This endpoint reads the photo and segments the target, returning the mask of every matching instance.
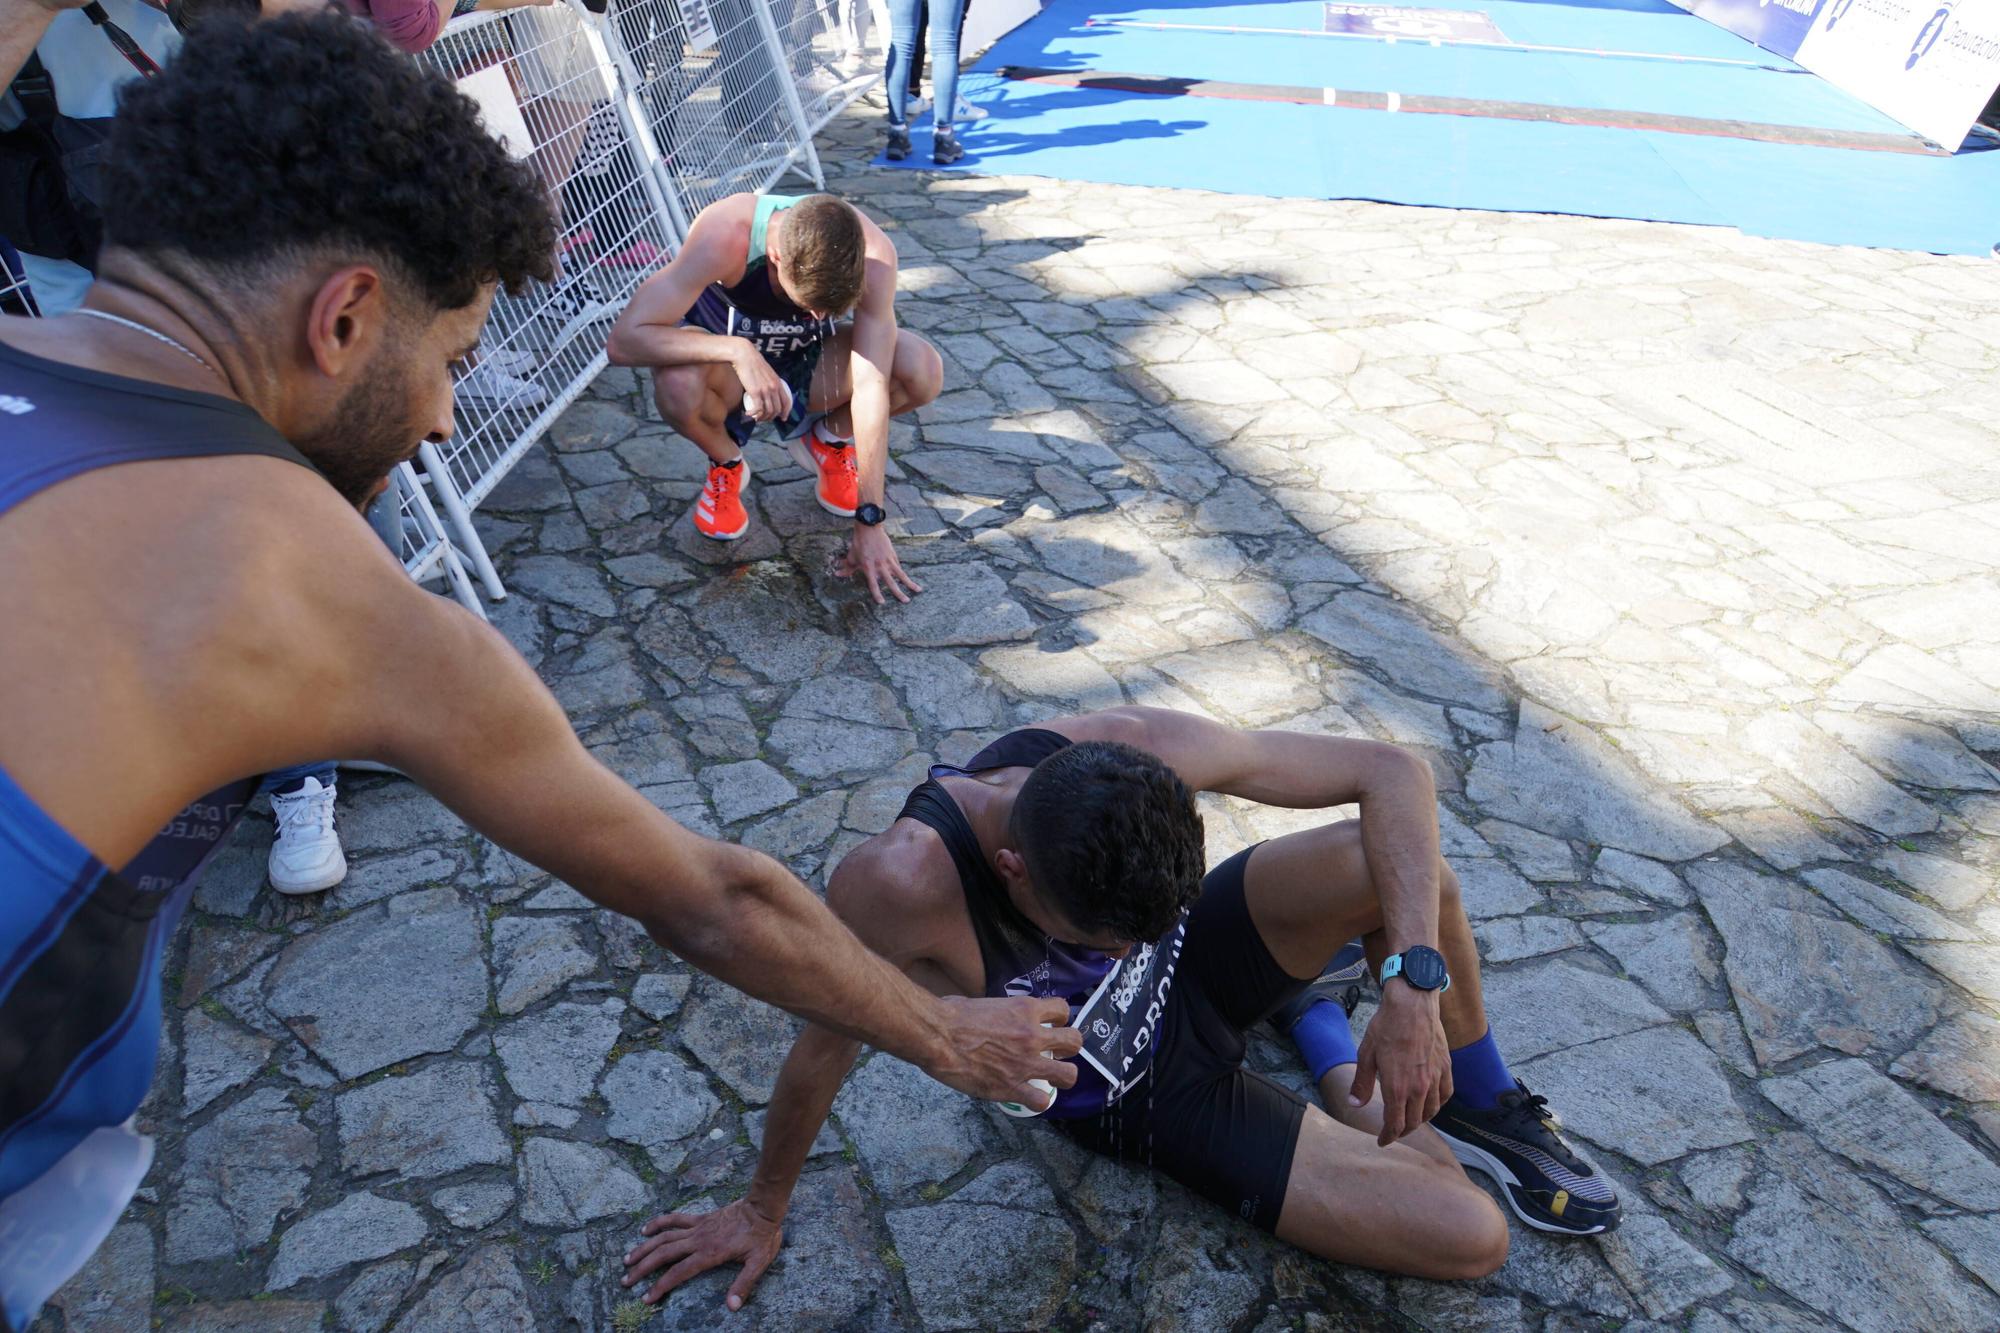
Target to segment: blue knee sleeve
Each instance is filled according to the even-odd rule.
[[[1310,1008],[1293,1027],[1290,1033],[1316,1084],[1330,1069],[1342,1064],[1354,1063],[1357,1058],[1357,1047],[1346,1012],[1338,1002],[1322,1000]]]

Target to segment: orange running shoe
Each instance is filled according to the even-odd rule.
[[[703,536],[720,541],[735,541],[747,531],[749,517],[740,495],[749,478],[748,460],[742,460],[734,467],[711,465],[707,481],[692,513],[694,524]]]
[[[852,442],[825,441],[816,424],[800,439],[792,442],[791,449],[794,457],[801,467],[808,467],[818,474],[816,497],[821,507],[835,516],[852,518],[859,503],[857,466]]]

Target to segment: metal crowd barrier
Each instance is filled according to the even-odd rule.
[[[420,583],[443,578],[458,601],[483,619],[487,616],[456,550],[426,492],[424,481],[409,462],[399,464],[392,475],[393,513],[397,537],[395,548],[409,576]]]
[[[880,76],[881,61],[866,45],[872,0],[615,0],[603,16],[569,5],[472,14],[455,21],[421,59],[453,78],[480,103],[488,127],[540,173],[559,209],[561,236],[558,279],[520,297],[497,297],[481,351],[457,385],[457,431],[448,442],[423,445],[420,459],[455,539],[488,596],[501,599],[506,591],[472,523],[472,513],[604,366],[605,331],[640,283],[671,256],[699,210],[734,192],[768,190],[790,171],[824,185],[812,135]]]

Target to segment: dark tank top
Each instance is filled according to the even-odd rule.
[[[139,1183],[146,1153],[130,1133],[114,1130],[134,1112],[152,1079],[160,1030],[160,976],[169,938],[208,859],[223,845],[257,786],[254,777],[218,790],[181,810],[129,864],[115,870],[101,863],[0,768],[0,1027],[0,1291],[32,1312],[36,1272],[107,1231]],[[82,474],[121,463],[227,455],[258,455],[311,465],[247,405],[51,361],[0,344],[0,518],[41,492]]]
[[[1052,730],[1027,728],[1008,733],[982,749],[965,766],[933,765],[928,779],[912,791],[900,813],[936,831],[957,869],[984,970],[983,992],[989,996],[1058,997],[1070,1004],[1073,1023],[1085,1008],[1102,1017],[1085,1030],[1085,1044],[1098,1058],[1075,1060],[1079,1076],[1075,1086],[1060,1091],[1046,1116],[1064,1120],[1095,1115],[1138,1083],[1150,1068],[1151,1036],[1171,982],[1183,927],[1178,925],[1159,942],[1136,949],[1123,963],[1097,950],[1052,938],[1029,921],[1015,906],[986,859],[964,814],[937,779],[1018,767],[1032,768],[1073,742]],[[1118,983],[1107,991],[1106,980],[1122,970]],[[1134,1003],[1144,995],[1150,1005]]]

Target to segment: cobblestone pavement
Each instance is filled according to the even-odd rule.
[[[834,179],[890,226],[904,258],[901,317],[944,349],[950,390],[897,438],[902,550],[928,592],[881,612],[824,572],[840,537],[784,454],[759,447],[752,535],[728,550],[703,544],[683,518],[698,485],[697,453],[658,425],[633,374],[610,371],[493,498],[483,521],[513,592],[495,618],[555,688],[592,747],[682,822],[777,854],[810,880],[889,819],[923,766],[1009,724],[1127,699],[1417,746],[1438,772],[1447,850],[1468,885],[1500,1044],[1622,1186],[1628,1221],[1602,1241],[1555,1241],[1518,1229],[1507,1267],[1474,1285],[1392,1280],[1303,1259],[1145,1173],[1100,1164],[877,1057],[853,1077],[799,1196],[788,1251],[744,1315],[725,1317],[714,1278],[676,1297],[649,1328],[1531,1328],[1980,1329],[2000,1322],[2000,772],[2000,477],[1993,434],[2000,269],[1987,263],[1753,241],[1702,229],[865,170],[873,122],[850,118],[824,140]],[[637,1217],[659,1205],[731,1197],[744,1183],[789,1022],[690,973],[627,926],[490,846],[405,782],[351,776],[341,803],[353,874],[321,902],[278,901],[260,886],[267,823],[252,824],[197,900],[168,993],[168,1048],[146,1116],[163,1148],[140,1202],[44,1328],[468,1331],[637,1327],[614,1276]],[[1208,818],[1217,853],[1316,818],[1215,802]],[[1290,1050],[1258,1037],[1255,1064],[1300,1081]]]

